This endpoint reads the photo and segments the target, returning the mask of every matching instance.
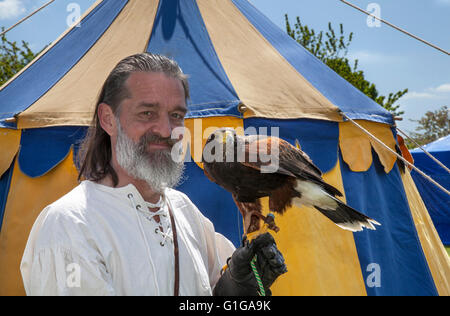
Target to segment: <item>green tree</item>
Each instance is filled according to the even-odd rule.
[[[418,120],[410,120],[419,123],[415,130],[418,131],[411,134],[411,137],[420,145],[424,145],[434,141],[442,137],[446,136],[450,134],[450,109],[446,106],[442,106],[441,108],[435,111],[430,111],[426,112],[422,118]],[[408,141],[406,143],[409,148],[413,148],[418,147],[412,142]]]
[[[404,112],[399,110],[400,105],[396,103],[402,96],[408,92],[408,89],[389,94],[387,97],[380,95],[374,83],[372,83],[365,79],[364,72],[358,69],[358,60],[356,60],[352,66],[346,57],[348,50],[353,38],[353,32],[345,37],[343,25],[341,23],[338,35],[329,22],[327,32],[320,31],[319,33],[305,25],[302,24],[299,17],[296,18],[296,22],[292,28],[287,13],[285,16],[287,34],[294,39],[341,76],[362,92],[396,116],[401,116]]]
[[[22,40],[22,45],[18,46],[16,42],[12,42],[8,40],[5,35],[2,35],[0,43],[0,86],[2,85],[12,77],[18,72],[33,59],[36,55],[29,47],[28,43]]]

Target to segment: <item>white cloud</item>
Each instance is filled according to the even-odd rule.
[[[2,0],[4,1],[0,1],[0,19],[9,19],[18,17],[18,16],[26,11],[25,7],[21,0]]]
[[[432,99],[437,97],[436,95],[428,92],[421,92],[411,91],[413,92],[408,92],[402,99],[402,100],[413,99]]]
[[[392,57],[377,52],[373,52],[365,50],[360,50],[362,51],[350,52],[348,56],[349,60],[353,60],[358,59],[359,62],[364,63],[376,63],[389,61]]]
[[[438,99],[447,98],[449,97],[450,89],[450,83],[445,83],[435,87],[428,88],[423,91],[413,91],[406,94],[402,99],[402,100],[413,99]]]
[[[358,60],[360,70],[366,68],[364,67],[377,66],[375,67],[382,66],[388,64],[395,64],[397,65],[404,62],[404,58],[399,56],[394,53],[392,54],[378,51],[364,50],[360,50],[354,51],[348,53],[347,57],[351,62],[352,67],[355,60]]]
[[[441,85],[436,88],[435,87],[435,91],[440,92],[450,92],[450,83],[446,83]]]

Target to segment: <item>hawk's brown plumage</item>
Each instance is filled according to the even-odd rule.
[[[341,192],[324,181],[320,170],[304,152],[278,137],[244,136],[238,136],[232,128],[222,128],[210,135],[204,147],[202,160],[206,176],[212,181],[223,187],[231,193],[238,208],[243,215],[246,233],[252,232],[259,229],[259,219],[263,218],[259,198],[268,196],[270,211],[282,214],[293,204],[310,206],[315,208],[343,229],[358,231],[364,228],[375,229],[373,224],[380,225],[377,222],[346,205],[336,197],[342,196]]]

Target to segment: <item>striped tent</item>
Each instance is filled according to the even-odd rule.
[[[36,217],[44,207],[77,185],[77,173],[74,157],[90,123],[96,98],[107,75],[120,59],[132,54],[145,51],[164,54],[176,60],[190,77],[191,97],[189,104],[190,112],[185,124],[191,132],[190,152],[187,156],[186,181],[179,186],[214,224],[216,228],[238,246],[242,233],[242,220],[230,195],[205,177],[199,161],[202,146],[213,127],[233,127],[242,132],[276,134],[294,144],[296,139],[324,173],[325,180],[343,191],[345,202],[383,224],[377,230],[354,233],[342,230],[316,211],[307,208],[293,209],[276,219],[281,231],[274,236],[285,257],[290,271],[278,279],[272,288],[274,295],[450,295],[450,262],[408,171],[401,172],[393,156],[349,121],[343,119],[343,114],[357,122],[394,150],[396,142],[394,123],[391,115],[336,74],[273,24],[246,0],[99,0],[83,15],[80,27],[70,28],[0,90],[0,223],[0,295],[24,294],[19,265],[30,229]],[[263,199],[264,211],[268,212],[267,199]]]

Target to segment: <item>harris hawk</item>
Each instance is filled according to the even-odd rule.
[[[213,182],[219,185],[231,193],[236,204],[243,217],[245,234],[259,231],[261,219],[267,223],[272,230],[279,231],[272,218],[263,216],[259,199],[268,196],[269,200],[269,208],[272,212],[282,214],[292,205],[313,207],[341,228],[355,232],[360,231],[364,228],[375,230],[374,225],[380,225],[378,222],[350,207],[337,198],[343,196],[340,191],[323,180],[321,171],[312,161],[307,154],[302,151],[299,146],[295,147],[278,137],[261,135],[239,136],[233,128],[221,128],[212,133],[208,138],[203,149],[202,159],[205,175]]]

